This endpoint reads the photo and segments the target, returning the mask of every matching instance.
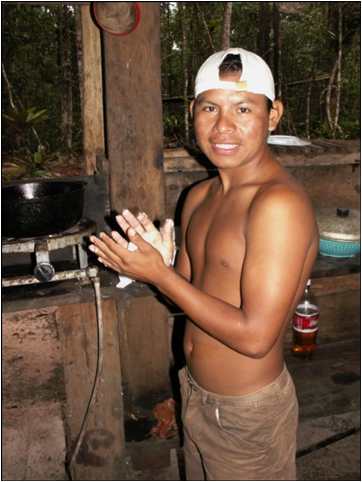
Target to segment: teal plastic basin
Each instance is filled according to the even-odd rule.
[[[320,239],[320,255],[327,256],[339,258],[347,258],[355,256],[359,254],[361,250],[360,241],[340,241],[325,239]]]

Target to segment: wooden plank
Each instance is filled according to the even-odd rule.
[[[118,338],[118,328],[116,308],[113,299],[103,300],[102,306],[104,330],[103,329],[104,340],[103,349],[104,363],[94,405],[89,414],[88,420],[84,433],[84,438],[77,456],[74,468],[77,480],[121,480],[125,446],[124,436],[120,357]],[[96,370],[97,352],[97,330],[95,304],[90,303],[64,305],[58,308],[57,315],[57,322],[63,349],[66,401],[65,407],[68,451],[73,448],[81,427],[82,422],[90,396]]]
[[[337,340],[356,338],[360,337],[360,290],[350,290],[342,293],[337,293],[316,297],[320,310],[320,317],[318,338],[320,343],[324,343]]]
[[[319,166],[338,166],[360,164],[360,153],[356,148],[350,152],[342,149],[338,152],[320,152],[316,149],[310,147],[305,149],[289,148],[278,148],[272,147],[275,156],[280,163],[286,167]],[[176,148],[172,149],[165,149],[164,153],[165,171],[168,172],[193,170],[203,168],[198,161],[198,155],[183,148]]]
[[[360,205],[360,165],[358,164],[360,155],[355,146],[350,146],[351,152],[345,148],[343,152],[335,153],[336,152],[317,154],[308,154],[302,151],[298,153],[295,148],[292,152],[275,152],[277,158],[296,179],[302,184],[315,207],[333,207],[346,206],[350,208],[359,209]],[[189,152],[185,149],[165,149],[166,199],[166,209],[167,217],[174,217],[177,225],[179,221],[179,214],[184,196],[184,190],[193,183],[211,176],[216,175],[217,171],[209,166],[201,153]],[[329,270],[328,263],[319,263],[318,272]],[[350,270],[355,270],[353,262]]]
[[[359,209],[360,205],[359,187],[360,183],[359,168],[350,164],[348,165],[336,165],[332,166],[324,165],[287,167],[287,170],[302,184],[315,207],[338,207],[345,206],[350,208]],[[183,158],[172,158],[171,164],[172,168],[166,173],[166,185],[167,213],[174,213],[181,194],[186,187],[202,178],[206,179],[210,175],[215,175],[215,171],[206,169],[188,158],[186,164]],[[180,168],[184,165],[185,169]]]
[[[312,287],[313,293],[317,296],[324,296],[332,294],[343,293],[347,291],[360,291],[360,273],[349,274],[340,276],[328,277],[312,278]]]
[[[316,279],[319,278],[332,277],[353,274],[360,273],[360,266],[361,264],[360,255],[349,258],[337,258],[319,255],[314,265],[312,273],[312,277]]]
[[[104,137],[103,104],[102,67],[101,50],[100,31],[92,20],[89,5],[84,4],[80,6],[82,34],[83,66],[83,105],[82,109],[83,123],[83,141],[84,157],[86,174],[93,175],[96,171],[96,156],[104,154]]]
[[[165,207],[165,194],[163,164],[163,140],[162,117],[160,59],[160,8],[158,2],[140,2],[141,18],[138,26],[131,34],[121,37],[104,33],[105,77],[108,157],[110,165],[110,193],[112,210],[119,212],[125,208],[135,211],[144,210],[154,219],[164,219]],[[121,2],[114,4],[121,8]]]
[[[297,472],[298,476],[297,480],[310,481],[343,480],[361,480],[361,450],[360,452],[361,437],[358,432],[346,437],[318,450],[314,451],[307,455],[297,460]]]
[[[310,359],[299,358],[290,354],[286,355],[286,363],[295,383],[300,406],[300,420],[329,415],[335,415],[357,410],[360,406],[360,381],[358,377],[360,373],[360,339],[322,345],[317,349]]]
[[[288,152],[283,154],[279,153],[275,153],[277,160],[285,166],[312,166],[327,165],[332,166],[345,165],[356,164],[360,163],[360,152],[344,153],[326,153],[315,156],[297,155]]]
[[[151,408],[163,396],[161,395],[170,391],[169,369],[170,363],[168,309],[157,300],[153,294],[142,294],[139,296],[135,296],[118,305],[120,325],[120,338],[124,389],[128,410],[138,404]]]
[[[345,206],[350,208],[359,209],[360,205],[360,196],[359,192],[360,186],[360,168],[356,165],[348,164],[346,165],[327,165],[301,166],[289,167],[288,171],[302,184],[314,205],[319,208],[326,207],[340,207]]]
[[[179,147],[181,148],[165,148],[164,151],[164,155],[165,161],[171,158],[176,157],[190,157],[190,155],[186,150],[186,149]]]
[[[191,185],[197,182],[208,178],[208,172],[204,170],[200,171],[177,173],[176,172],[168,173],[166,177],[166,216],[174,219],[176,224],[180,225],[180,219],[181,211],[185,196]]]

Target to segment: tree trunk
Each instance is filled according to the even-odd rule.
[[[15,104],[12,91],[13,91],[11,84],[6,73],[4,63],[2,63],[2,74],[4,78],[6,87],[7,87],[9,99],[9,103],[12,109],[16,112],[17,112],[17,108]]]
[[[163,73],[164,77],[163,86],[164,96],[170,96],[172,91],[170,82],[171,62],[169,62],[169,58],[170,58],[172,54],[172,50],[173,40],[171,33],[170,11],[170,7],[169,2],[164,2],[162,7],[164,10],[164,14],[166,21],[166,27],[164,33],[165,37],[164,56],[162,59],[161,63],[163,67]]]
[[[97,155],[103,160],[105,151],[104,132],[103,88],[102,75],[102,67],[101,44],[100,30],[94,23],[91,17],[90,6],[83,4],[77,8],[80,9],[82,44],[82,74],[80,80],[82,95],[82,114],[83,136],[83,150],[85,170],[87,175],[93,175],[97,170],[107,172],[108,167],[105,161],[100,161],[97,167]]]
[[[274,45],[274,78],[276,86],[276,98],[281,98],[282,94],[282,80],[281,57],[281,51],[282,45],[280,27],[280,15],[279,8],[277,2],[273,2],[273,23]]]
[[[204,26],[209,42],[211,48],[214,52],[216,51],[211,34],[209,29],[204,15],[201,6],[198,2],[195,3],[199,17],[201,21]]]
[[[342,134],[342,130],[339,124],[340,106],[341,91],[342,69],[342,54],[343,32],[343,6],[345,2],[328,3],[327,16],[328,14],[328,27],[330,32],[332,32],[330,43],[330,48],[337,54],[332,68],[325,94],[325,108],[328,124],[332,135],[334,138],[337,130]]]
[[[71,47],[70,18],[70,13],[67,5],[62,5],[60,8],[60,30],[59,34],[60,48],[60,84],[62,93],[61,98],[61,134],[64,145],[70,151],[72,147],[72,127],[73,115],[72,81],[71,60]]]
[[[222,45],[221,47],[223,51],[229,48],[230,48],[230,40],[231,22],[232,10],[233,2],[225,2],[225,6],[223,20],[223,26]]]
[[[257,46],[258,54],[265,60],[269,63],[270,62],[271,46],[270,40],[271,20],[271,15],[270,4],[267,2],[259,2],[259,27],[257,41]]]
[[[187,23],[188,25],[186,14],[187,16],[187,8],[184,2],[180,3],[181,13],[182,42],[182,54],[183,76],[184,82],[183,87],[184,109],[184,126],[185,140],[188,144],[190,139],[189,118],[188,90],[189,81],[188,76],[188,67],[187,60],[188,46]]]
[[[342,67],[342,53],[343,31],[343,14],[342,5],[338,5],[338,45],[337,68],[337,72],[336,95],[336,104],[334,120],[333,127],[334,127],[333,132],[334,137],[337,130],[342,133],[342,130],[339,124],[340,107],[341,93]]]
[[[331,72],[328,84],[326,95],[326,113],[330,129],[333,131],[333,122],[331,110],[332,110],[331,104],[332,102],[332,96],[335,78],[338,66],[338,59],[337,59],[334,64]]]
[[[82,29],[80,5],[76,5],[75,7],[76,30],[76,52],[77,64],[79,84],[80,99],[81,109],[83,105],[83,92],[82,83],[81,79],[83,78],[83,60],[82,37]]]
[[[311,81],[308,86],[307,96],[306,103],[306,135],[307,139],[310,139],[310,128],[311,108],[311,99],[312,85],[312,81]]]

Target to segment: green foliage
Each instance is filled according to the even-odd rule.
[[[336,137],[353,138],[359,135],[360,77],[360,9],[359,2],[289,2],[263,2],[269,9],[270,17],[267,23],[270,29],[267,33],[269,41],[267,51],[262,53],[275,73],[273,53],[275,42],[273,30],[273,8],[277,7],[280,12],[282,99],[285,105],[285,114],[280,127],[281,133],[306,136],[307,91],[310,79],[317,79],[312,81],[310,124],[310,137],[322,136],[330,139],[333,135],[326,118],[326,91],[329,77],[336,59],[338,44],[338,8],[343,3],[343,40],[341,109],[339,123],[344,133],[335,132]],[[225,2],[171,2],[161,2],[161,40],[163,73],[162,80],[164,103],[164,121],[166,142],[175,139],[175,123],[172,119],[178,119],[179,132],[178,139],[183,138],[184,122],[182,110],[184,77],[182,65],[182,53],[188,58],[188,81],[189,97],[193,96],[193,82],[199,66],[213,52],[205,26],[201,19],[201,11],[216,51],[220,49],[222,32],[223,13]],[[230,43],[232,47],[238,46],[258,52],[258,36],[263,32],[260,15],[261,2],[233,2]],[[188,44],[186,52],[182,51],[182,21],[186,22]],[[167,101],[167,97],[180,97],[179,104]],[[183,21],[180,8],[184,8],[184,19]]]
[[[3,117],[9,121],[13,126],[16,131],[21,133],[26,134],[26,131],[34,127],[41,122],[48,118],[47,109],[38,109],[34,107],[24,108],[20,110],[14,111],[10,114],[3,114]]]
[[[54,161],[54,153],[49,153],[43,145],[39,144],[35,150],[33,151],[27,148],[22,148],[15,151],[12,155],[10,159],[5,162],[2,167],[2,179],[6,182],[22,178],[43,177],[49,177],[50,169],[51,166]]]
[[[18,169],[14,168],[14,163],[6,164],[2,174],[6,182],[7,181],[20,177],[41,177],[47,174],[46,166],[49,160],[49,156],[46,152],[46,147],[42,145],[36,129],[43,122],[48,119],[47,109],[37,109],[36,106],[13,111],[9,114],[2,113],[2,117],[8,121],[10,128],[13,128],[17,144],[16,155],[17,156],[15,166],[18,166]]]
[[[230,41],[231,46],[239,46],[258,52],[261,37],[265,41],[262,54],[275,73],[275,33],[273,29],[273,13],[279,12],[281,51],[281,71],[282,99],[285,105],[285,115],[281,124],[280,133],[307,136],[306,122],[308,81],[312,79],[310,122],[310,137],[329,137],[333,135],[326,119],[326,91],[329,77],[336,59],[338,44],[338,8],[343,7],[343,44],[341,98],[339,123],[342,133],[337,130],[336,135],[349,139],[360,135],[360,2],[233,2]],[[2,81],[2,151],[11,154],[10,171],[14,171],[13,164],[19,162],[28,174],[45,172],[55,154],[65,152],[61,129],[64,86],[64,68],[61,57],[65,41],[64,21],[68,26],[67,34],[71,43],[70,69],[71,73],[73,106],[72,152],[68,154],[82,153],[82,127],[80,91],[76,46],[76,4],[58,2],[50,3],[2,2],[2,34],[3,64],[11,86],[16,110],[12,106],[7,83]],[[161,66],[165,145],[185,144],[184,86],[187,79],[188,99],[192,98],[195,75],[202,62],[212,53],[221,48],[225,2],[160,2],[161,22]],[[146,1],[141,7],[147,8]]]
[[[25,169],[24,174],[28,174],[30,177],[37,176],[41,176],[43,173],[43,166],[45,163],[45,155],[44,157],[45,148],[42,144],[35,128],[48,118],[47,109],[38,109],[34,107],[24,108],[20,110],[14,111],[9,114],[3,114],[3,118],[6,119],[14,130],[15,136],[15,140],[17,143],[18,152],[23,152],[23,165]]]
[[[3,117],[2,143],[4,151],[11,152],[15,149],[19,149],[19,137],[15,138],[7,134],[16,125],[20,125],[20,111],[25,115],[27,109],[20,106],[37,106],[37,111],[47,110],[47,119],[46,128],[39,126],[39,135],[44,145],[48,146],[51,151],[59,150],[61,116],[61,95],[63,90],[62,79],[61,51],[62,45],[61,11],[63,7],[62,3],[30,5],[14,2],[7,2],[2,5],[3,27],[2,31],[3,63],[13,91],[15,103],[19,111],[19,116],[16,122],[12,122],[9,118]],[[73,103],[73,110],[79,126],[80,118],[79,82],[77,74],[77,67],[75,47],[75,13],[73,7],[68,7],[72,39]],[[2,81],[2,93],[3,111],[12,116],[10,103],[6,83]],[[79,129],[75,131],[75,144],[79,147],[81,136]]]

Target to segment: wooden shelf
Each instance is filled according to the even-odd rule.
[[[350,258],[335,258],[326,256],[318,255],[317,259],[312,272],[312,278],[318,278],[334,276],[339,276],[351,274],[360,272],[360,255]]]

